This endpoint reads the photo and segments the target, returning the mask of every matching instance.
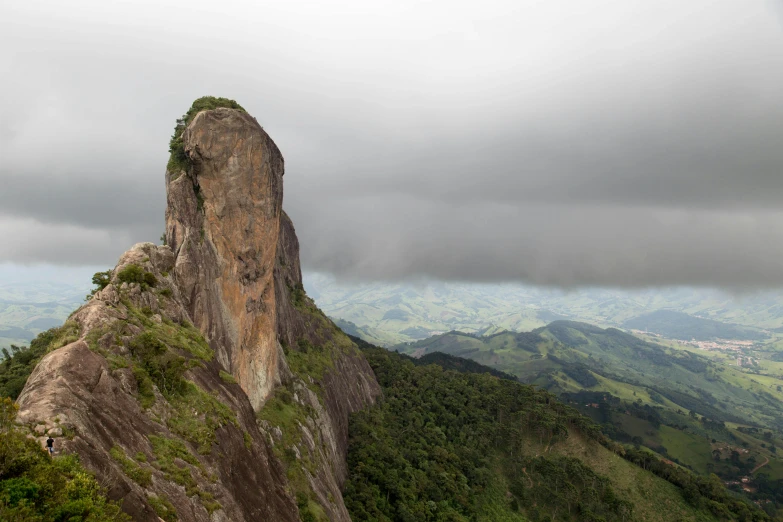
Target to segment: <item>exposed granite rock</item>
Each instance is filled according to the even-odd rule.
[[[166,238],[170,247],[141,243],[122,255],[109,284],[70,317],[61,344],[42,359],[19,397],[19,418],[42,442],[48,434],[63,434],[57,441],[58,451],[76,452],[136,520],[157,521],[168,501],[181,521],[299,521],[301,501],[316,503],[329,520],[350,521],[339,491],[346,478],[347,415],[372,403],[381,391],[369,366],[353,344],[316,308],[302,290],[298,243],[292,223],[282,210],[283,157],[274,143],[253,118],[241,110],[217,109],[196,114],[182,135],[191,167],[167,174]],[[161,340],[165,356],[184,361],[192,404],[168,388],[166,379],[153,382],[141,370],[139,340],[149,336]],[[293,424],[279,425],[264,407],[287,405],[300,413]],[[149,282],[120,281],[119,274],[132,264],[140,268]],[[179,453],[168,462],[159,444],[168,440]],[[288,481],[291,476],[305,476],[307,481]]]
[[[146,307],[176,324],[187,320],[187,312],[175,298],[161,298],[157,292],[141,289],[140,285],[117,284],[116,273],[129,264],[136,264],[157,277],[159,289],[177,290],[172,277],[163,275],[172,268],[173,258],[170,248],[144,243],[135,246],[123,256],[114,272],[114,281],[68,319],[80,327],[79,339],[51,352],[37,365],[18,400],[20,406],[19,421],[31,425],[43,424],[48,428],[64,427],[73,437],[57,439],[57,450],[77,453],[84,464],[98,475],[100,481],[108,486],[111,499],[123,500],[123,507],[135,520],[158,521],[148,499],[151,494],[169,499],[181,521],[233,520],[298,520],[297,508],[287,491],[284,470],[271,451],[257,425],[254,411],[246,395],[239,386],[226,384],[219,376],[220,364],[215,360],[189,371],[187,377],[209,393],[213,394],[236,415],[237,425],[227,423],[217,429],[215,443],[208,454],[201,454],[185,441],[198,465],[181,462],[182,467],[190,470],[200,492],[212,495],[222,508],[210,516],[205,506],[188,495],[184,487],[170,480],[156,466],[138,463],[152,473],[152,484],[144,488],[126,476],[118,462],[109,455],[113,447],[120,447],[129,457],[141,453],[151,464],[156,460],[149,436],[182,439],[166,425],[170,407],[156,390],[157,401],[152,408],[145,410],[138,400],[135,379],[128,368],[112,368],[109,358],[96,348],[107,334],[133,334],[139,327],[132,319],[132,312]],[[110,355],[127,354],[127,346],[115,339],[133,336],[109,335],[111,350],[103,353]],[[252,439],[249,448],[245,441],[245,432]],[[87,344],[94,339],[95,351]]]
[[[174,273],[187,310],[195,325],[205,333],[223,366],[237,379],[255,408],[260,407],[273,388],[280,383],[285,371],[277,346],[273,273],[283,195],[283,158],[277,147],[253,117],[242,111],[224,108],[198,113],[183,134],[185,149],[194,163],[190,173],[167,173],[168,203],[166,217],[167,242],[176,255]]]

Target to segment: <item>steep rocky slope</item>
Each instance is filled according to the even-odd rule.
[[[197,100],[176,128],[167,178],[166,245],[137,244],[122,256],[103,288],[71,316],[33,372],[19,398],[19,420],[40,438],[54,434],[63,451],[76,453],[135,520],[232,521],[279,520],[350,520],[339,491],[346,478],[347,414],[373,403],[380,390],[370,367],[354,345],[314,305],[302,290],[298,245],[293,225],[282,209],[284,159],[272,140],[252,117],[231,100],[208,98]]]

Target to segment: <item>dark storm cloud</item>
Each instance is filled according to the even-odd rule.
[[[229,2],[173,4],[142,2],[121,6],[97,2],[29,2],[0,6],[0,70],[4,79],[0,101],[0,230],[4,233],[0,261],[109,265],[133,241],[156,240],[163,226],[163,176],[168,138],[175,120],[198,95],[211,94],[235,98],[259,119],[286,155],[286,207],[297,225],[305,267],[348,277],[376,279],[414,277],[482,281],[522,281],[561,286],[702,284],[732,287],[783,285],[783,27],[780,2],[573,1],[460,3],[448,2],[345,2],[323,4]]]
[[[654,208],[537,204],[521,207],[490,204],[467,204],[455,208],[438,205],[426,209],[396,196],[385,207],[405,210],[393,219],[375,210],[385,203],[368,201],[340,209],[332,207],[319,227],[307,227],[300,234],[303,250],[316,267],[348,278],[371,279],[379,273],[391,278],[436,277],[443,279],[487,282],[522,281],[543,285],[578,286],[716,285],[735,288],[758,288],[779,282],[783,255],[783,212],[695,212]],[[362,218],[364,226],[358,230],[349,223]],[[331,256],[332,250],[340,250],[341,256]]]

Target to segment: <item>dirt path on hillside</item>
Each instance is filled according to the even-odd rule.
[[[769,463],[769,458],[767,457],[765,457],[765,462],[756,466],[751,472],[750,474],[753,474],[758,470]]]

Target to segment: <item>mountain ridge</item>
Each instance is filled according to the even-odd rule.
[[[122,501],[123,509],[137,520],[295,520],[307,516],[349,521],[340,490],[345,477],[348,413],[372,404],[380,391],[372,371],[354,345],[318,310],[302,289],[298,246],[293,225],[282,210],[283,156],[255,119],[230,100],[208,97],[197,100],[176,127],[167,173],[166,246],[140,243],[126,252],[91,299],[71,315],[31,374],[20,395],[18,420],[40,439],[56,435],[62,452],[79,454],[84,465],[109,487],[109,498]]]

